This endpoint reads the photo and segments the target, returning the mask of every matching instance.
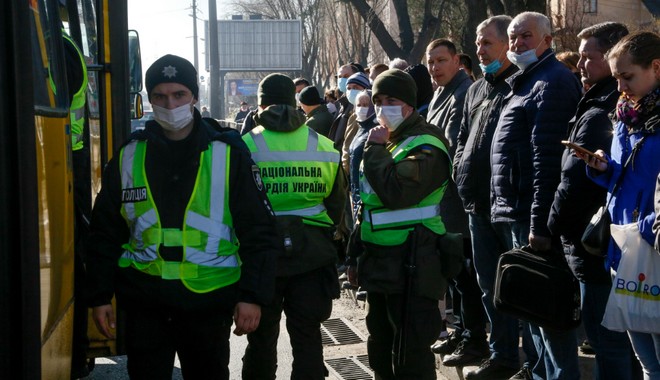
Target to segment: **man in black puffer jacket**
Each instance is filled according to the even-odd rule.
[[[480,288],[483,293],[482,301],[491,324],[490,339],[490,360],[475,373],[467,374],[472,378],[508,378],[519,370],[518,341],[518,320],[495,310],[493,302],[493,288],[499,256],[508,249],[509,244],[499,238],[490,218],[490,166],[491,144],[504,103],[504,99],[510,92],[512,87],[505,81],[519,69],[507,59],[508,42],[507,29],[512,17],[501,15],[484,20],[477,28],[477,54],[485,77],[480,79],[469,88],[466,97],[454,164],[454,174],[459,193],[465,210],[468,214],[470,231],[473,246],[474,264]]]
[[[596,354],[598,378],[631,379],[632,350],[626,334],[605,329],[601,324],[611,287],[611,277],[602,258],[589,254],[581,244],[581,237],[592,215],[605,204],[606,190],[587,178],[584,161],[573,155],[571,149],[566,149],[563,154],[561,179],[548,220],[548,227],[554,236],[560,236],[564,254],[573,272],[580,282],[582,297],[582,319],[587,337]],[[609,113],[613,111],[620,94],[604,55],[619,39],[628,34],[628,30],[622,23],[606,22],[586,28],[577,35],[582,40],[579,51],[582,57],[578,63],[584,86],[590,88],[579,102],[575,116],[569,125],[569,140],[591,151],[606,149],[608,155],[613,135],[612,124]]]

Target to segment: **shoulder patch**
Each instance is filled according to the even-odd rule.
[[[263,182],[260,174],[260,170],[258,166],[253,164],[251,168],[254,181],[259,191],[263,191]]]

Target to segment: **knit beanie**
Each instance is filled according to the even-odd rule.
[[[321,99],[318,91],[315,86],[307,86],[301,90],[299,99],[300,103],[309,106],[321,104]]]
[[[373,94],[371,99],[375,102],[376,95],[384,94],[401,100],[412,107],[416,107],[417,93],[417,87],[412,77],[408,74],[398,69],[391,69],[385,71],[376,77],[372,87]]]
[[[415,64],[407,67],[404,71],[410,75],[416,83],[417,89],[417,100],[419,104],[416,105],[416,109],[428,103],[431,99],[433,95],[432,80],[429,73],[427,67],[421,64]]]
[[[365,89],[370,89],[371,87],[368,76],[364,73],[363,72],[359,72],[350,76],[348,79],[347,84],[355,84],[361,86]]]
[[[258,89],[258,105],[263,106],[268,106],[276,104],[285,104],[294,107],[296,106],[295,92],[295,86],[291,78],[285,75],[278,73],[268,74],[259,84]]]
[[[197,73],[193,65],[187,60],[178,56],[168,54],[155,61],[147,70],[145,79],[147,92],[149,98],[154,87],[162,83],[178,83],[187,87],[192,93],[195,99],[198,99],[198,95],[199,89],[197,81]]]

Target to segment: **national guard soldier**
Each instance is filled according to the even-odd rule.
[[[260,170],[262,179],[276,216],[280,237],[286,249],[278,256],[275,295],[272,303],[262,308],[262,318],[258,329],[248,335],[248,344],[243,361],[243,379],[274,379],[277,365],[277,346],[282,310],[287,318],[287,327],[293,351],[292,379],[322,379],[328,374],[324,366],[320,324],[331,315],[332,299],[339,297],[339,287],[336,268],[337,252],[332,239],[334,230],[340,219],[347,196],[345,176],[340,166],[340,156],[330,140],[305,125],[305,117],[296,110],[295,89],[293,81],[285,75],[275,73],[265,77],[259,85],[258,94],[259,111],[254,118],[257,127],[243,136]]]
[[[360,233],[364,251],[358,259],[357,282],[366,291],[369,308],[366,320],[370,335],[367,343],[370,364],[379,379],[436,379],[435,359],[430,347],[441,331],[441,317],[437,304],[446,289],[446,282],[441,282],[441,262],[436,247],[439,236],[446,232],[440,213],[439,205],[445,191],[450,174],[448,144],[440,129],[428,123],[416,111],[416,84],[410,75],[397,69],[384,71],[374,80],[373,95],[377,118],[381,125],[370,130],[365,147],[360,177],[360,192],[363,205]],[[349,248],[349,281],[355,284],[354,256]]]

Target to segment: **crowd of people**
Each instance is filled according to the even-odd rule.
[[[430,41],[421,64],[411,64],[400,58],[366,68],[352,61],[337,69],[337,89],[322,92],[307,80],[271,73],[258,86],[258,110],[242,113],[241,136],[197,112],[198,87],[194,68],[187,60],[167,54],[147,70],[146,85],[155,118],[133,135],[108,164],[93,212],[88,260],[87,300],[99,331],[112,338],[115,324],[111,298],[126,312],[126,345],[129,375],[135,379],[171,378],[174,353],[178,353],[184,378],[228,378],[228,339],[233,320],[236,335],[248,335],[242,373],[244,379],[274,379],[277,367],[277,343],[281,316],[284,312],[293,351],[292,379],[321,379],[329,375],[323,361],[320,324],[330,316],[333,298],[340,297],[339,267],[347,283],[366,294],[369,363],[377,379],[436,379],[436,354],[445,366],[479,365],[465,379],[580,379],[577,330],[559,331],[516,319],[494,307],[493,296],[499,255],[527,245],[538,254],[563,256],[580,284],[584,332],[595,353],[594,380],[660,380],[660,333],[611,331],[601,325],[622,251],[613,241],[601,257],[587,252],[580,239],[593,214],[610,199],[609,210],[613,224],[637,223],[642,238],[654,246],[660,225],[660,134],[660,35],[642,31],[630,33],[625,25],[610,21],[582,29],[577,61],[568,65],[554,51],[550,19],[541,13],[524,12],[513,17],[501,15],[485,19],[476,29],[476,53],[483,76],[475,80],[469,58],[449,38]],[[585,153],[565,148],[560,142],[567,139],[591,152]],[[444,308],[452,307],[455,317],[449,332]],[[519,357],[520,338],[524,358]]]

